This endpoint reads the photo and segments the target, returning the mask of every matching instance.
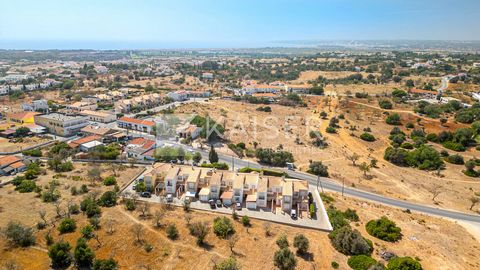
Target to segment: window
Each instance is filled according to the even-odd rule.
[[[291,200],[289,196],[285,196],[284,198],[283,196],[284,203],[290,203]]]

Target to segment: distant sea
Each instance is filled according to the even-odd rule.
[[[96,50],[111,50],[158,49],[201,49],[210,48],[214,49],[223,48],[251,48],[274,47],[284,46],[275,42],[205,42],[191,41],[173,42],[151,41],[106,41],[66,40],[4,40],[0,39],[0,49],[17,50],[52,50],[56,49],[61,50],[91,49]],[[285,44],[286,47],[292,47],[292,45]]]

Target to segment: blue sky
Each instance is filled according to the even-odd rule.
[[[107,47],[112,43],[122,43],[126,46],[148,47],[157,45],[167,47],[183,46],[188,47],[227,47],[264,46],[279,40],[311,40],[340,39],[344,40],[363,39],[427,39],[480,40],[480,0],[235,0],[154,0],[56,0],[1,0],[0,33],[0,47],[30,46],[34,48],[40,44],[47,44],[52,47],[59,47],[74,44],[80,48],[101,44]]]

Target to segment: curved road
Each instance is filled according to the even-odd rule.
[[[341,193],[343,188],[344,194],[354,197],[371,201],[398,208],[405,209],[431,215],[458,220],[480,223],[480,215],[469,214],[456,211],[437,208],[409,202],[403,200],[395,199],[349,187],[342,187],[342,185],[328,178],[320,177],[319,189],[321,185],[325,189],[332,191]],[[270,167],[261,165],[257,163],[236,158],[218,153],[219,158],[221,162],[225,162],[231,166],[233,160],[234,168],[248,167],[257,168],[270,168]],[[300,179],[304,179],[308,181],[310,185],[317,186],[317,176],[303,172],[287,170],[287,173],[292,177]],[[208,151],[196,149],[188,146],[182,145],[185,148],[196,151],[200,151],[204,157],[208,157]],[[272,169],[279,169],[277,168],[271,168]]]

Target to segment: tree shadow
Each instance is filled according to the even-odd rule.
[[[234,250],[233,252],[232,250],[232,255],[236,257],[243,258],[245,257],[245,254],[237,252]]]
[[[297,252],[297,256],[298,256],[305,260],[306,261],[310,261],[310,262],[314,261],[314,254],[312,252],[300,253]]]
[[[211,244],[204,242],[199,246],[201,247],[208,251],[212,250],[212,249],[216,246]]]

